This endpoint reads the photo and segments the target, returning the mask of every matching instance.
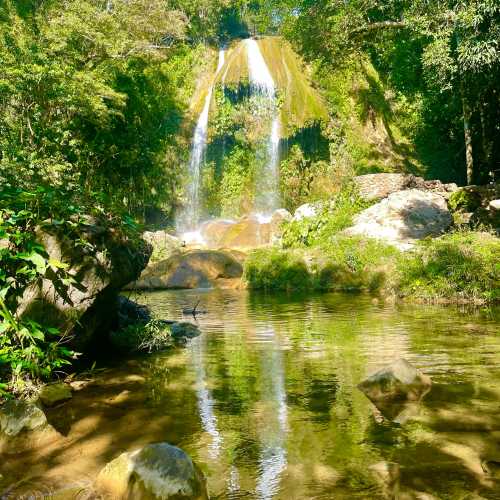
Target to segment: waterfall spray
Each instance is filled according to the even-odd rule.
[[[209,111],[216,79],[225,62],[225,49],[220,49],[217,68],[211,84],[207,93],[202,111],[199,117],[194,131],[188,168],[189,182],[187,189],[187,197],[186,204],[178,216],[177,221],[177,229],[179,233],[194,230],[200,221],[201,214],[200,191],[201,172],[205,158],[207,143],[207,135]]]
[[[260,176],[256,188],[256,194],[255,207],[258,211],[266,213],[279,208],[279,153],[280,131],[281,127],[278,107],[276,101],[276,86],[268,67],[263,57],[258,44],[256,40],[248,38],[245,42],[247,52],[249,73],[249,78],[252,91],[265,97],[267,101],[267,107],[272,110],[273,116],[271,128],[267,145],[267,149],[264,161],[264,170]]]

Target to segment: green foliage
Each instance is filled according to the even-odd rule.
[[[70,363],[77,355],[66,346],[71,339],[69,333],[52,327],[49,317],[43,325],[22,314],[18,314],[19,306],[25,293],[32,287],[40,286],[43,280],[49,281],[60,296],[65,298],[70,285],[78,286],[77,277],[68,272],[69,264],[50,258],[37,236],[40,230],[62,234],[84,255],[92,254],[98,251],[85,235],[85,228],[96,221],[117,234],[121,234],[127,239],[139,239],[138,226],[128,215],[114,216],[106,214],[98,199],[86,199],[77,193],[60,189],[46,189],[40,186],[33,191],[3,187],[0,192],[0,379],[5,380],[4,388],[16,393],[21,392],[31,384],[49,380],[62,372],[62,368]]]
[[[496,237],[487,233],[481,233],[465,231],[453,233],[437,239],[421,243],[416,251],[401,258],[398,265],[398,271],[400,275],[399,289],[402,295],[429,301],[438,300],[462,301],[483,303],[500,300],[500,242]]]
[[[250,288],[256,289],[299,290],[307,289],[311,288],[311,281],[309,271],[300,253],[275,249],[263,249],[261,250],[256,250],[250,254],[245,262],[244,271],[244,279]]]
[[[134,323],[119,331],[112,332],[110,336],[111,341],[114,346],[121,351],[130,353],[142,351],[150,353],[168,348],[172,345],[172,339],[170,327],[165,322],[156,319],[152,319],[146,323],[142,322]]]
[[[296,221],[292,221],[286,224],[283,231],[282,243],[285,248],[319,246],[326,246],[330,245],[334,236],[341,231],[352,225],[353,217],[362,210],[368,207],[368,203],[362,200],[359,196],[353,184],[349,184],[329,200],[325,202],[320,202],[316,205],[318,212],[314,217],[309,217]]]
[[[328,246],[310,249],[291,249],[283,250],[274,248],[257,250],[251,253],[245,263],[244,278],[250,289],[305,290],[328,290],[351,291],[368,290],[374,292],[386,287],[391,278],[393,259],[399,251],[374,240],[337,236],[331,238]]]
[[[0,64],[3,70],[0,79],[0,179],[2,183],[31,190],[39,185],[81,190],[87,195],[98,192],[107,205],[141,214],[145,207],[151,205],[171,208],[174,190],[177,186],[177,166],[185,153],[182,140],[175,135],[179,131],[192,86],[188,77],[199,60],[201,53],[183,43],[187,20],[180,11],[167,9],[161,0],[143,0],[107,2],[89,0],[83,1],[33,3],[29,17],[20,17],[12,1],[3,2],[0,29]]]
[[[73,220],[68,219],[60,220],[62,195],[57,204],[53,198],[56,193],[43,191],[40,187],[35,193],[18,190],[0,190],[0,378],[9,380],[2,386],[16,393],[23,392],[28,380],[35,381],[49,380],[77,355],[65,346],[69,339],[65,333],[49,326],[43,325],[24,317],[19,318],[16,313],[18,302],[29,287],[34,286],[43,279],[50,280],[61,290],[76,280],[66,271],[68,264],[49,258],[43,246],[36,239],[35,230],[38,225],[56,225],[71,234],[79,223],[77,208],[69,204],[64,207],[67,216],[71,215],[75,216]],[[48,219],[50,213],[54,219]]]

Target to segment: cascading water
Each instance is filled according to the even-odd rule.
[[[194,241],[198,239],[196,233],[195,229],[200,221],[201,214],[200,191],[200,187],[201,171],[204,161],[207,144],[207,135],[209,112],[211,102],[216,78],[223,66],[225,61],[225,49],[220,49],[217,68],[211,84],[206,96],[203,108],[196,125],[193,137],[189,164],[188,169],[189,181],[186,204],[177,219],[177,228],[179,233],[186,233],[186,239]]]
[[[260,176],[256,188],[255,208],[260,212],[267,213],[279,207],[279,159],[280,123],[279,112],[276,100],[276,86],[256,40],[252,39],[246,39],[245,44],[248,58],[249,78],[252,91],[265,97],[265,101],[264,106],[272,112],[273,117],[268,141],[266,154],[264,160],[264,170]]]

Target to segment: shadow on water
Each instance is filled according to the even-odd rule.
[[[486,498],[498,498],[500,453],[500,366],[500,344],[497,311],[464,310],[452,308],[374,304],[365,295],[250,294],[244,291],[155,292],[144,296],[158,317],[180,319],[184,308],[199,297],[208,314],[198,318],[203,334],[183,349],[130,360],[100,372],[65,405],[48,411],[48,419],[62,435],[51,444],[20,454],[11,454],[0,464],[0,489],[7,498],[20,498],[29,491],[52,491],[76,485],[89,491],[99,470],[116,455],[151,442],[166,441],[184,448],[206,473],[212,498],[418,498],[425,493],[436,498],[463,498],[474,494]],[[402,356],[434,379],[432,389],[414,408],[392,408],[387,419],[355,386],[369,374]]]

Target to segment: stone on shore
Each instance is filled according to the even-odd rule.
[[[348,235],[356,235],[378,239],[402,250],[406,250],[412,247],[416,241],[429,236],[437,236],[445,232],[452,225],[452,218],[445,199],[441,196],[431,192],[411,189],[405,191],[401,191],[391,194],[387,198],[365,210],[355,217],[354,224],[344,232]]]
[[[39,396],[40,400],[45,407],[52,407],[58,404],[66,401],[72,398],[72,391],[71,386],[62,382],[57,382],[59,383],[48,384],[42,387],[40,391]]]

